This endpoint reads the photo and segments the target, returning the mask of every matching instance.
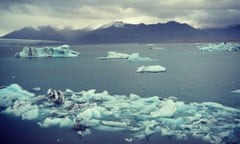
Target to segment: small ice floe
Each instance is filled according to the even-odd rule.
[[[231,91],[231,93],[240,94],[240,89],[236,89],[238,90]]]
[[[22,117],[21,118],[21,119],[26,120],[33,120],[38,118],[39,116],[39,109],[37,105],[33,105],[31,102],[27,101],[15,101],[12,107],[8,107],[4,112],[4,113],[11,114],[18,116]]]
[[[151,47],[148,49],[153,50],[162,50],[166,48],[158,47]]]
[[[42,89],[39,87],[35,87],[31,89],[35,91],[40,91]]]
[[[124,140],[127,142],[132,142],[133,140],[133,138],[125,138]]]
[[[28,100],[34,97],[35,95],[36,94],[27,91],[23,89],[17,84],[12,84],[9,86],[5,87],[5,86],[0,89],[0,106],[3,107],[7,107],[11,106],[16,102],[14,101],[24,100]]]
[[[157,110],[153,112],[152,112],[149,114],[153,117],[169,117],[173,116],[176,110],[177,110],[175,102],[172,101],[174,100],[166,100],[164,104]]]
[[[84,131],[79,131],[77,132],[80,136],[85,137],[83,136],[90,135],[91,134],[91,130],[88,128]]]
[[[44,128],[52,126],[67,127],[73,127],[74,123],[75,122],[68,117],[62,118],[48,117],[44,119],[43,122],[38,122],[39,125]]]
[[[134,53],[130,55],[129,54],[128,61],[134,61],[138,62],[143,61],[157,61],[157,59],[153,59],[148,57],[142,57],[138,55],[140,54],[136,53]]]
[[[16,53],[15,56],[18,57],[76,57],[80,55],[80,53],[76,51],[72,50],[71,50],[69,45],[62,45],[58,46],[44,47],[24,47],[21,52]]]
[[[142,65],[143,66],[138,67],[136,71],[138,73],[142,73],[147,72],[152,73],[165,72],[166,70],[166,68],[160,65],[150,65],[146,66]]]
[[[104,60],[119,59],[127,59],[129,61],[155,61],[158,59],[154,59],[147,57],[143,57],[139,56],[139,53],[134,53],[130,54],[122,53],[111,51],[109,51],[107,56],[105,57],[99,57],[100,60]]]
[[[98,58],[102,60],[113,59],[126,59],[130,56],[127,54],[113,51],[109,51],[107,56],[105,57],[100,57]]]
[[[239,43],[223,42],[221,43],[211,43],[198,45],[197,47],[200,51],[204,52],[219,51],[240,51],[240,45]]]

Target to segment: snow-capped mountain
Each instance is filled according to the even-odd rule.
[[[166,23],[150,24],[129,24],[121,22],[115,22],[108,24],[102,26],[98,28],[93,30],[85,29],[81,29],[77,30],[69,29],[60,30],[49,26],[41,27],[37,28],[27,27],[12,32],[2,37],[3,38],[25,39],[44,40],[50,40],[83,43],[87,44],[108,43],[138,43],[161,42],[191,42],[214,41],[240,41],[240,25],[231,26],[224,28],[198,29],[195,28],[187,24],[171,21]]]

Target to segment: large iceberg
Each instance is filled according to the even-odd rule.
[[[145,139],[155,133],[159,133],[164,136],[175,136],[180,139],[185,139],[191,136],[212,143],[217,144],[238,143],[240,140],[236,131],[240,130],[240,110],[236,108],[228,107],[218,103],[213,102],[193,103],[189,103],[187,104],[182,101],[178,101],[174,98],[171,97],[163,99],[157,96],[147,97],[141,97],[135,94],[125,95],[110,95],[107,91],[97,92],[94,89],[85,91],[75,92],[69,89],[67,89],[63,92],[65,96],[65,102],[61,105],[57,105],[47,100],[46,95],[35,95],[23,89],[18,84],[14,84],[0,88],[0,101],[5,100],[8,104],[0,103],[0,106],[6,107],[1,113],[16,115],[24,119],[39,121],[38,124],[42,127],[56,126],[63,127],[72,127],[82,136],[90,134],[92,129],[103,131],[125,131],[131,133],[127,139],[127,140],[132,141],[138,139]]]
[[[238,43],[233,43],[229,42],[225,43],[226,42],[222,43],[224,42],[220,43],[214,43],[202,44],[197,46],[200,51],[204,52],[219,51],[240,51],[240,44]]]
[[[15,53],[16,57],[75,57],[79,56],[80,53],[76,51],[72,50],[71,50],[69,45],[59,45],[61,46],[53,47],[24,47],[21,52]]]
[[[135,53],[129,54],[112,51],[109,51],[107,56],[105,57],[99,57],[100,60],[104,60],[115,59],[127,59],[129,61],[155,61],[158,59],[154,59],[147,57],[141,57],[140,58],[139,53]]]

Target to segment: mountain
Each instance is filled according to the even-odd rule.
[[[179,23],[174,21],[171,21],[166,23],[149,24],[147,25],[142,23],[140,24],[129,24],[121,22],[116,22],[109,24],[104,25],[98,28],[93,30],[87,29],[78,29],[80,30],[67,29],[59,30],[48,26],[36,28],[26,27],[22,29],[14,31],[2,37],[4,38],[30,39],[41,40],[53,40],[58,41],[73,42],[87,44],[112,43],[141,43],[164,42],[191,42],[214,41],[240,41],[240,25],[236,25],[222,28],[197,29],[187,24],[183,23]]]
[[[151,42],[161,42],[188,41],[192,41],[194,37],[193,37],[197,32],[197,30],[190,26],[186,24],[180,24],[176,22],[169,22],[165,24],[149,24],[151,25],[139,24],[136,25],[132,24],[122,24],[121,27],[117,26],[114,23],[113,25],[106,28],[101,28],[97,29],[94,31],[85,35],[85,36],[78,39],[76,40],[86,43],[107,43],[136,42],[142,43]]]
[[[2,37],[5,38],[24,39],[39,40],[47,40],[64,41],[65,39],[65,37],[59,33],[59,31],[49,26],[42,26],[44,27],[35,28],[29,27],[25,27],[22,29],[15,31],[12,32]]]

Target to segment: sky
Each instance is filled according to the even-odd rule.
[[[240,24],[240,4],[239,0],[0,0],[0,36],[12,31],[29,26],[37,27],[42,26],[52,26],[58,28],[71,28],[75,29],[88,28],[96,28],[102,25],[111,23],[117,21],[122,21],[122,22],[135,24],[142,23],[148,24],[155,23],[165,23],[169,21],[177,21],[177,22],[190,24],[196,28],[222,27],[230,25]]]

